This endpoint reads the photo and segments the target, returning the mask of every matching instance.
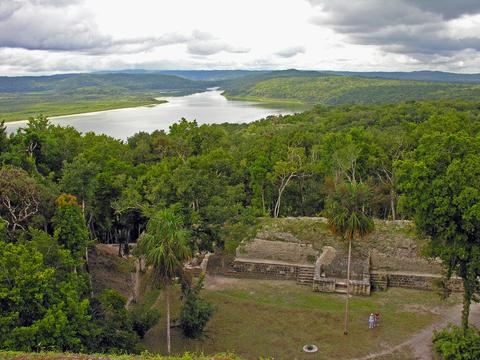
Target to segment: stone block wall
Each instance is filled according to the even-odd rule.
[[[239,260],[237,259],[232,263],[230,275],[263,279],[272,279],[293,280],[297,280],[298,267],[297,265],[291,264],[264,263],[260,262],[251,262],[247,260]]]
[[[313,283],[313,291],[316,292],[335,292],[336,284],[335,286],[336,280],[333,278],[322,278],[318,279],[315,279]]]
[[[350,293],[354,295],[370,295],[371,287],[371,285],[369,281],[350,280]]]
[[[313,284],[313,292],[344,292],[346,289],[345,283],[342,283],[341,291],[338,291],[337,285],[337,279],[333,278],[315,278]],[[350,280],[350,294],[355,295],[370,295],[371,286],[369,281],[355,280]]]
[[[432,274],[426,274],[402,272],[377,272],[375,271],[371,273],[371,281],[373,289],[383,290],[389,287],[396,287],[417,289],[426,290],[433,290],[438,288],[438,284],[442,279],[442,275]],[[453,291],[463,291],[463,286],[460,278],[451,278],[448,283],[449,289]]]
[[[371,272],[370,277],[372,290],[377,291],[375,290],[383,291],[387,289],[388,287],[388,274],[385,272]]]

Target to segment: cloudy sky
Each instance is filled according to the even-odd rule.
[[[147,69],[276,69],[295,68],[302,69],[369,71],[421,70],[425,69],[472,73],[480,72],[480,0],[199,0],[0,0],[0,75],[43,74],[69,72],[142,68]]]

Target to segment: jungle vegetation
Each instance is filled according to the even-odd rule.
[[[88,277],[88,258],[84,250],[96,242],[124,244],[136,241],[144,231],[154,247],[144,249],[147,255],[165,240],[154,238],[159,211],[168,211],[181,225],[181,233],[189,253],[207,250],[232,251],[261,217],[316,216],[323,212],[341,184],[356,182],[369,191],[368,201],[361,208],[367,217],[415,220],[418,230],[431,238],[429,252],[444,259],[449,275],[461,275],[465,288],[463,327],[468,328],[468,305],[478,296],[480,212],[480,103],[448,100],[374,105],[316,106],[304,113],[267,118],[250,124],[202,125],[183,119],[170,127],[170,132],[136,133],[125,142],[93,133],[81,134],[73,128],[52,125],[44,115],[30,119],[26,127],[7,137],[4,125],[0,126],[0,268],[9,270],[0,272],[0,348],[27,351],[54,350],[58,351],[109,352],[136,351],[137,337],[132,316],[125,308],[125,299],[111,291],[92,297]],[[177,267],[173,266],[166,274],[161,265],[163,258],[153,251],[151,261],[167,282]],[[176,256],[175,264],[185,255]]]

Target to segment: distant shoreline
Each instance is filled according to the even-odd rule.
[[[154,98],[155,101],[146,102],[135,105],[131,104],[121,104],[109,106],[102,107],[101,109],[93,111],[89,111],[88,109],[83,110],[79,110],[65,111],[65,113],[55,113],[55,115],[45,115],[50,119],[63,118],[68,117],[72,117],[80,115],[84,115],[95,114],[104,112],[108,111],[112,111],[125,109],[141,107],[147,107],[159,105],[169,102],[162,97],[158,98]],[[18,119],[5,119],[0,116],[0,121],[4,120],[6,124],[12,124],[24,122],[28,122],[28,118]],[[45,114],[39,111],[38,114]]]

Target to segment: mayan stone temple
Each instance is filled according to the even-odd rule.
[[[347,293],[347,244],[330,234],[327,228],[326,220],[322,218],[286,218],[274,220],[269,224],[262,226],[253,239],[246,240],[237,248],[235,258],[224,273],[229,276],[265,279],[294,280],[300,285],[308,285],[316,292]],[[417,238],[411,228],[413,224],[406,221],[376,221],[376,231],[365,239],[357,239],[353,246],[350,279],[350,294],[355,295],[370,295],[371,291],[385,289],[389,287],[398,287],[431,290],[437,287],[442,277],[441,263],[435,259],[427,259],[421,256],[422,240]],[[448,285],[452,291],[462,290],[460,279],[452,278]]]

